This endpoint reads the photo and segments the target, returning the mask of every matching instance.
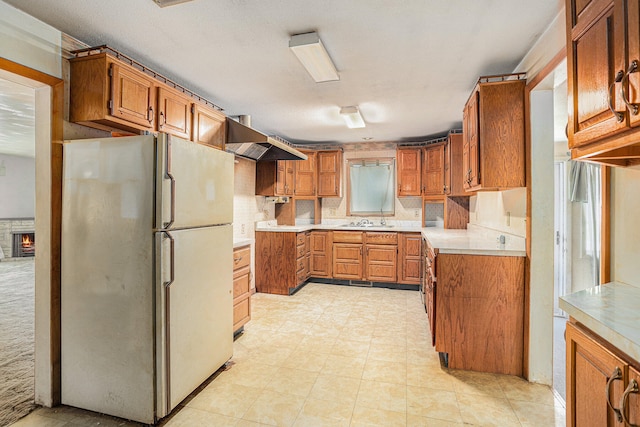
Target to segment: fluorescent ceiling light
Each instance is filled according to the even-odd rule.
[[[152,0],[160,7],[165,7],[187,2],[192,0]]]
[[[349,106],[347,107],[343,107],[340,109],[340,113],[344,119],[348,128],[365,128],[365,123],[362,116],[359,111],[358,106]]]
[[[335,67],[316,32],[293,35],[290,40],[289,45],[290,48],[308,72],[317,83],[329,81],[335,81],[339,80],[339,76]]]

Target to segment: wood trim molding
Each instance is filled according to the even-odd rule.
[[[566,50],[562,49],[525,85],[525,168],[526,202],[526,237],[525,241],[526,247],[524,296],[524,334],[523,338],[524,342],[523,355],[523,377],[529,379],[529,343],[530,321],[530,278],[531,248],[532,200],[531,187],[532,183],[531,168],[532,143],[531,138],[531,121],[530,117],[531,107],[530,101],[531,91],[547,77],[566,57]]]
[[[0,57],[0,69],[51,87],[51,158],[51,185],[50,190],[51,204],[50,208],[51,222],[51,231],[49,252],[50,272],[50,362],[50,381],[52,389],[50,392],[51,404],[56,405],[60,403],[61,395],[61,370],[60,366],[61,356],[61,296],[60,292],[61,280],[61,221],[62,189],[62,151],[63,129],[64,99],[64,81],[61,79],[4,58]]]
[[[601,240],[600,267],[600,284],[611,282],[611,167],[602,165],[601,168]]]

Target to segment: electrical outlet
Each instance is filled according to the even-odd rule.
[[[245,223],[241,224],[241,234],[243,234],[243,236],[246,232],[245,228],[245,224],[243,224]]]
[[[417,218],[419,218],[420,212],[420,210],[419,209],[415,209],[414,213],[414,217]]]
[[[510,226],[511,212],[507,212],[506,215],[506,225],[509,226]]]

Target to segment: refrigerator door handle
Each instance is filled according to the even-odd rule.
[[[168,229],[173,225],[175,218],[175,213],[176,207],[175,203],[176,189],[176,182],[174,177],[171,172],[172,157],[171,152],[171,140],[168,136],[166,139],[166,156],[165,175],[165,179],[170,179],[171,187],[170,221],[164,223],[164,229]]]
[[[175,242],[173,237],[168,231],[164,230],[163,232],[167,237],[170,241],[170,276],[169,281],[166,281],[163,283],[166,289],[174,282],[175,276]]]

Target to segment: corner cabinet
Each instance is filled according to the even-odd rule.
[[[318,184],[317,197],[342,197],[342,185],[341,181],[342,169],[342,151],[338,150],[332,150],[330,151],[319,151],[317,154],[318,178]]]
[[[481,77],[475,87],[463,110],[463,133],[464,137],[463,154],[463,183],[466,191],[499,190],[525,186],[525,141],[524,96],[525,83],[524,74],[513,74],[511,75]]]
[[[424,149],[424,162],[425,164],[423,170],[423,195],[427,197],[432,196],[443,196],[446,190],[445,185],[445,159],[444,155],[445,147],[445,143],[436,143],[438,144],[427,145]]]
[[[569,106],[567,131],[572,159],[586,159],[614,166],[628,166],[640,164],[640,53],[640,6],[637,1],[621,0],[566,0],[568,87]]]
[[[251,319],[251,291],[250,287],[251,277],[251,250],[250,246],[245,246],[234,249],[233,255],[233,326],[234,334],[240,332],[245,324]]]
[[[638,394],[638,384],[640,377],[636,362],[629,359],[600,337],[572,320],[566,326],[567,386],[567,427],[626,426],[640,424],[640,400]]]

